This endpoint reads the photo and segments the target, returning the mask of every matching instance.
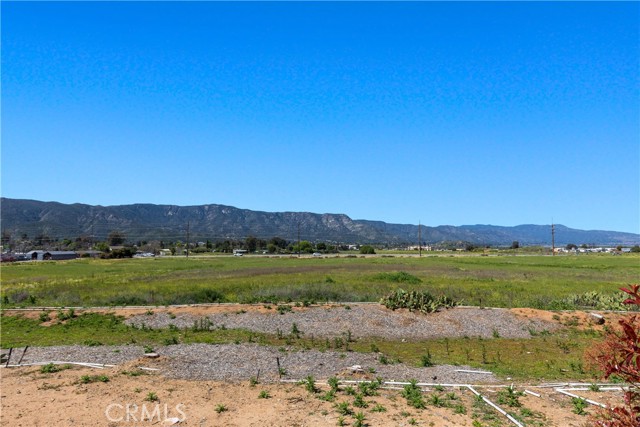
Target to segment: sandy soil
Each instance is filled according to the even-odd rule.
[[[398,390],[381,390],[379,396],[366,397],[369,407],[353,408],[353,397],[340,392],[335,402],[324,401],[306,391],[301,384],[259,384],[252,386],[247,382],[192,381],[169,379],[154,371],[145,371],[145,375],[133,376],[126,372],[139,372],[138,365],[162,367],[162,362],[145,359],[102,370],[75,366],[56,373],[42,374],[39,367],[0,368],[1,393],[0,398],[0,424],[15,426],[94,426],[171,425],[173,418],[181,420],[178,425],[203,426],[317,426],[338,425],[339,415],[335,406],[337,402],[349,402],[351,409],[364,412],[368,426],[471,426],[475,419],[483,425],[514,425],[492,408],[476,408],[474,395],[468,389],[448,388],[441,392],[430,389],[425,394],[425,401],[432,395],[455,392],[458,399],[449,406],[463,405],[466,414],[457,414],[453,407],[437,407],[428,403],[426,409],[420,410],[410,407]],[[541,388],[535,385],[515,384],[518,390],[530,389],[542,396],[526,395],[519,398],[524,407],[532,412],[524,417],[521,408],[503,408],[522,417],[527,426],[583,426],[587,418],[572,412],[574,408],[570,397],[559,393],[552,388]],[[512,309],[513,314],[530,319],[540,319],[564,325],[601,328],[587,312],[552,312],[529,309]],[[261,305],[212,305],[207,306],[153,307],[154,312],[182,313],[202,316],[214,313],[244,311],[269,312]],[[606,404],[622,402],[621,391],[598,391],[580,390],[572,393]],[[91,311],[114,312],[127,318],[142,314],[146,309],[129,308],[111,310],[89,309],[76,312]],[[485,386],[477,390],[496,403],[498,386]],[[82,383],[82,376],[106,375],[110,381]],[[620,315],[613,313],[603,313],[607,324],[616,323]],[[354,415],[346,415],[344,425],[353,426],[356,422]],[[39,311],[19,311],[23,316],[38,318]],[[382,405],[387,412],[376,412],[372,410],[376,404]],[[263,389],[270,398],[258,398]],[[147,400],[154,393],[159,400]],[[225,411],[216,411],[223,404]],[[16,314],[6,310],[5,315]]]
[[[39,367],[2,368],[1,417],[2,425],[21,426],[115,426],[138,425],[171,425],[176,418],[182,420],[176,425],[203,426],[316,426],[337,425],[339,417],[335,404],[346,400],[356,412],[363,411],[368,426],[407,426],[413,424],[424,426],[471,426],[475,418],[483,424],[499,420],[502,425],[512,425],[504,417],[488,407],[481,409],[474,407],[474,396],[468,389],[448,388],[441,392],[431,389],[425,393],[425,399],[434,394],[445,395],[454,391],[457,398],[452,404],[464,406],[466,414],[456,414],[453,408],[441,408],[428,404],[426,409],[419,410],[409,406],[398,390],[381,390],[379,395],[364,398],[369,406],[362,409],[353,407],[354,398],[341,391],[334,403],[317,398],[328,388],[319,384],[323,391],[313,396],[300,384],[272,384],[226,383],[207,381],[168,380],[154,371],[138,376],[131,376],[126,372],[136,372],[141,362],[137,361],[126,365],[102,370],[75,366],[56,373],[42,374]],[[587,419],[572,412],[571,398],[560,394],[551,388],[537,388],[521,385],[518,390],[529,389],[541,394],[540,398],[528,395],[519,398],[525,407],[534,413],[527,417],[528,425],[551,426],[582,426]],[[606,404],[621,400],[621,392],[572,391],[574,393]],[[499,387],[489,386],[477,389],[495,403]],[[81,377],[105,375],[110,381],[82,384]],[[354,425],[354,415],[346,415],[345,425]],[[382,405],[387,412],[371,411],[377,403]],[[504,408],[510,412],[521,413],[521,408]],[[145,367],[153,367],[154,361],[144,360]],[[157,401],[148,400],[150,393],[156,393]],[[269,394],[268,398],[258,397],[263,390]],[[221,404],[226,408],[222,413],[216,410]]]

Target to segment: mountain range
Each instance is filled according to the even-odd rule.
[[[321,214],[305,212],[262,212],[215,204],[188,206],[137,204],[114,206],[105,206],[81,204],[68,204],[21,199],[1,198],[0,213],[2,232],[17,237],[25,235],[30,238],[40,234],[53,238],[73,238],[83,235],[103,240],[111,231],[120,231],[131,241],[148,240],[195,240],[243,239],[249,235],[265,239],[277,236],[290,241],[301,239],[305,240],[360,244],[369,243],[394,245],[417,244],[419,233],[425,243],[454,242],[464,242],[480,245],[509,245],[516,240],[521,245],[551,245],[551,225],[520,225],[511,227],[488,225],[439,226],[433,227],[408,224],[393,224],[380,221],[364,220],[354,220],[343,214]],[[621,245],[635,245],[640,243],[640,234],[598,230],[579,230],[556,224],[555,229],[555,245],[559,246],[568,244]]]

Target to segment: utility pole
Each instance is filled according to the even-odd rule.
[[[187,239],[186,250],[186,256],[188,259],[189,255],[190,236],[190,223],[188,220],[187,227],[187,236],[186,241]]]
[[[418,229],[419,235],[419,257],[421,257],[421,245],[422,241],[421,232],[421,224],[419,220],[419,225]]]
[[[551,229],[552,237],[552,256],[555,256],[555,226],[552,221]]]
[[[297,252],[297,256],[300,257],[300,221],[298,221],[297,232],[298,248]]]

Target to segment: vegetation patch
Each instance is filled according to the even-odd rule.
[[[393,310],[401,308],[406,308],[412,311],[419,311],[425,313],[429,313],[437,311],[441,308],[450,308],[459,304],[446,296],[434,297],[430,293],[426,292],[411,291],[407,292],[402,289],[398,289],[385,297],[381,299],[380,303],[386,307]]]
[[[403,271],[396,272],[386,272],[380,273],[374,276],[374,280],[391,282],[396,283],[418,284],[422,282],[421,279],[413,275]]]

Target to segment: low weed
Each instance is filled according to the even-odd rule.
[[[61,371],[65,369],[68,369],[72,366],[68,365],[58,365],[51,363],[46,364],[40,367],[40,373],[55,373]]]
[[[109,378],[105,375],[83,375],[82,377],[81,375],[79,382],[83,384],[86,384],[98,382],[109,382]]]
[[[585,409],[588,405],[588,404],[585,399],[581,398],[572,398],[572,402],[573,408],[572,412],[578,415],[587,415],[587,413]]]

